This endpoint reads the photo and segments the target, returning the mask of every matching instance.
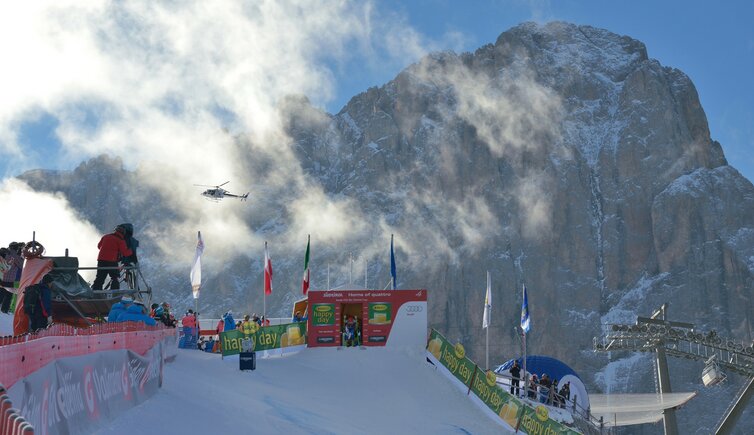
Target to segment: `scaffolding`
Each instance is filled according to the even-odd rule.
[[[742,375],[748,379],[724,414],[716,429],[716,434],[727,434],[731,432],[751,396],[754,392],[754,344],[722,337],[713,330],[706,332],[698,331],[692,323],[667,321],[666,316],[667,302],[650,317],[638,317],[635,324],[612,324],[604,325],[605,329],[602,339],[594,338],[594,350],[600,352],[623,351],[655,352],[657,357],[658,381],[661,394],[670,393],[666,356],[696,360],[706,364],[701,378],[706,385],[712,385],[722,382],[725,378],[722,369]],[[674,411],[670,409],[663,414],[666,435],[677,434]]]

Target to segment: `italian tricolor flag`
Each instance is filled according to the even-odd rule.
[[[309,267],[310,253],[310,236],[308,236],[306,252],[302,285],[302,291],[303,295],[307,295],[309,289],[310,283],[310,271]]]

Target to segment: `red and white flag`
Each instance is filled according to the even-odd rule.
[[[273,271],[272,266],[271,259],[268,253],[267,246],[267,242],[265,242],[265,248],[264,283],[264,294],[269,296],[272,292],[272,281]]]

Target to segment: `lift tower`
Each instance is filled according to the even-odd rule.
[[[607,332],[601,340],[594,338],[594,350],[602,352],[623,351],[656,352],[660,393],[670,393],[670,384],[666,356],[693,359],[706,362],[702,377],[705,386],[713,385],[725,379],[725,375],[720,371],[720,367],[739,374],[747,378],[747,382],[734,399],[717,425],[716,434],[729,434],[754,393],[754,345],[718,336],[715,330],[704,333],[696,330],[692,323],[667,321],[667,302],[649,317],[638,317],[635,325],[617,324],[608,325]],[[664,427],[666,435],[677,435],[677,425],[673,408],[663,412]]]

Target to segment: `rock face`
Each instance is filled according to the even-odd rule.
[[[719,144],[711,139],[705,115],[692,82],[684,73],[648,58],[643,43],[596,28],[560,23],[541,25],[525,23],[502,34],[496,42],[469,54],[436,53],[407,68],[389,83],[357,95],[336,116],[319,111],[302,98],[289,98],[279,107],[302,170],[329,195],[351,199],[369,225],[396,233],[401,287],[430,289],[430,326],[463,343],[474,360],[484,361],[484,338],[481,325],[486,270],[491,270],[494,287],[490,359],[500,363],[521,353],[514,327],[518,324],[522,283],[527,285],[533,329],[528,337],[528,353],[555,355],[576,369],[593,389],[641,392],[654,391],[650,359],[617,354],[610,365],[605,355],[592,353],[592,338],[601,334],[603,323],[630,322],[669,302],[669,319],[688,322],[748,342],[752,342],[754,255],[754,186],[727,163]],[[94,185],[35,178],[31,173],[23,176],[39,189],[62,190],[87,218],[102,226],[107,217],[87,211],[101,194]],[[699,390],[700,365],[671,361],[674,390]],[[708,406],[712,396],[703,394],[688,406],[688,418],[678,418],[682,428],[712,427],[726,404],[714,402],[709,421],[693,417],[695,406]],[[226,276],[213,278],[227,300],[244,287],[232,285],[249,265],[242,262]],[[170,214],[164,210],[153,210],[134,218],[147,227],[155,224],[150,216]],[[365,246],[375,234],[353,236]],[[300,284],[298,274],[288,278],[291,289]],[[137,186],[137,180],[127,180],[122,188]],[[86,163],[68,178],[87,170]],[[276,294],[278,307],[286,305]]]

